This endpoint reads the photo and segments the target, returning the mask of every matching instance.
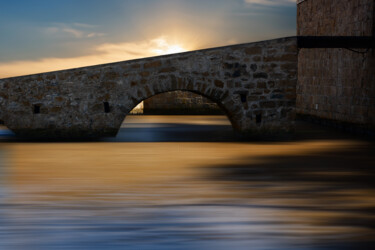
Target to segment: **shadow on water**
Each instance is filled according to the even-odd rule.
[[[139,128],[134,127],[128,128],[121,128],[115,138],[83,138],[78,139],[72,138],[53,139],[43,138],[28,138],[18,137],[9,131],[0,133],[0,141],[7,142],[87,142],[230,142],[239,141],[240,139],[233,131],[233,130],[230,126],[220,125],[203,125],[181,124],[155,124],[151,127],[143,127],[143,124],[133,124]]]
[[[302,121],[296,121],[296,133],[283,136],[276,136],[256,138],[257,137],[244,137],[239,134],[235,133],[231,125],[225,116],[192,116],[186,118],[179,116],[160,116],[160,117],[176,117],[182,121],[176,122],[170,122],[169,118],[164,122],[159,122],[160,118],[155,121],[151,120],[158,116],[131,116],[129,123],[125,122],[120,129],[116,137],[112,138],[87,138],[83,139],[69,138],[58,139],[38,138],[25,138],[17,136],[5,127],[0,128],[0,142],[72,142],[167,142],[261,142],[291,142],[317,140],[327,140],[331,139],[338,140],[352,139],[357,137],[328,128]],[[201,123],[194,123],[197,117]],[[188,121],[193,117],[193,122]],[[208,120],[208,124],[203,123]]]
[[[152,126],[147,126],[143,123],[139,123],[125,124],[120,130],[116,138],[105,139],[105,141],[120,142],[246,142],[260,142],[292,142],[318,140],[331,140],[329,139],[340,140],[353,139],[358,137],[328,128],[302,121],[296,121],[296,130],[294,134],[289,134],[285,136],[255,137],[247,137],[245,138],[234,132],[232,126],[229,124],[202,124],[180,123],[153,123]]]
[[[236,137],[230,125],[205,125],[183,124],[163,123],[165,124],[155,124],[151,127],[142,127],[142,124],[133,124],[139,127],[121,128],[120,131],[115,139],[107,139],[107,141],[128,142],[229,142],[236,141]]]
[[[7,142],[95,142],[233,142],[241,139],[234,132],[229,120],[224,116],[148,116],[142,116],[130,115],[124,122],[115,138],[86,138],[82,139],[68,138],[57,139],[39,138],[28,138],[18,137],[5,127],[0,128],[0,141]]]
[[[331,229],[328,234],[323,233],[317,238],[311,237],[311,249],[375,249],[375,143],[369,143],[365,145],[354,145],[345,149],[332,149],[327,152],[289,154],[284,156],[279,154],[275,155],[269,154],[264,156],[252,157],[251,156],[236,160],[242,162],[238,164],[226,164],[204,167],[208,179],[215,182],[220,181],[231,183],[241,183],[236,188],[238,192],[245,193],[248,198],[253,200],[253,206],[263,209],[270,209],[275,211],[284,210],[293,214],[298,223],[315,225],[322,229]],[[348,229],[352,233],[347,233],[339,229]],[[353,233],[357,229],[360,233]]]

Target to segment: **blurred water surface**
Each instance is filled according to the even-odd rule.
[[[3,128],[0,134],[0,249],[370,249],[375,247],[375,150],[374,143],[304,123],[299,123],[296,137],[290,141],[267,142],[237,142],[225,116],[134,116],[127,118],[117,138],[93,142],[34,142],[16,138]]]

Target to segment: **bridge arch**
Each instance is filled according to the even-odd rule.
[[[137,93],[136,97],[129,97],[132,101],[127,103],[126,113],[123,119],[126,119],[126,116],[141,102],[153,97],[161,94],[166,93],[177,91],[185,91],[197,94],[206,98],[212,101],[217,104],[220,109],[224,112],[228,119],[231,123],[234,130],[239,130],[241,126],[241,118],[240,118],[242,109],[240,105],[235,105],[238,101],[235,96],[231,96],[229,90],[224,90],[220,88],[213,86],[209,83],[204,82],[200,82],[196,84],[194,80],[191,78],[178,79],[173,76],[169,76],[170,82],[166,81],[162,83],[158,83],[155,87],[153,84],[152,87],[145,85],[138,87],[136,91]]]

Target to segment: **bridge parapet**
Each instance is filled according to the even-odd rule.
[[[196,51],[177,54],[60,71],[19,77],[0,79],[0,117],[10,129],[21,136],[54,137],[70,138],[75,137],[88,137],[115,136],[127,114],[140,102],[157,94],[177,90],[189,91],[200,94],[216,102],[226,113],[236,131],[244,133],[249,132],[259,134],[291,131],[294,125],[297,73],[297,38],[292,37]]]

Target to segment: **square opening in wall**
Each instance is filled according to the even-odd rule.
[[[257,114],[256,117],[256,124],[261,124],[262,120],[262,114]]]
[[[108,102],[104,102],[104,112],[106,113],[110,113],[110,106]]]
[[[245,94],[240,94],[241,101],[242,103],[246,103],[247,101],[247,95]]]
[[[34,105],[34,106],[33,110],[34,114],[40,114],[40,107],[42,106],[38,105]]]

